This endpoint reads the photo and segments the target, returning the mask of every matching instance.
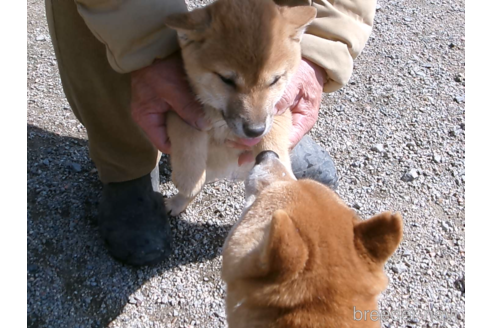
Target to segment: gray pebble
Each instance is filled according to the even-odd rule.
[[[39,266],[35,264],[28,264],[27,267],[28,272],[31,274],[33,274],[39,271]]]
[[[134,299],[138,302],[142,302],[144,300],[144,296],[140,293],[138,292],[134,295]]]
[[[442,229],[446,232],[448,232],[452,230],[451,226],[448,224],[449,223],[444,221],[441,223]]]
[[[370,150],[381,153],[384,152],[384,148],[383,144],[376,144],[370,148],[372,149]]]
[[[460,73],[460,74],[455,75],[454,80],[454,81],[459,82],[463,82],[465,79],[464,75]]]
[[[402,263],[400,261],[400,263],[393,265],[391,268],[393,272],[399,274],[404,272],[407,271],[407,267]]]
[[[70,168],[71,169],[75,172],[77,172],[77,173],[82,171],[82,168],[80,164],[76,163],[70,163],[68,164]]]
[[[411,169],[402,176],[401,180],[405,182],[409,182],[413,181],[418,178],[418,171],[415,169]]]
[[[454,286],[460,291],[463,293],[465,293],[465,280],[466,279],[462,278],[460,279],[459,279],[454,282]]]
[[[458,103],[464,103],[465,101],[465,96],[455,96],[454,98],[454,102],[455,101]]]

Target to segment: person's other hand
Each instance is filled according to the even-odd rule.
[[[300,66],[287,87],[282,98],[276,105],[279,114],[289,109],[292,113],[293,127],[289,138],[292,150],[302,138],[314,125],[317,120],[323,92],[323,87],[326,77],[326,72],[320,67],[306,59],[302,59]]]
[[[191,90],[187,80],[180,54],[177,53],[165,59],[155,61],[152,65],[135,71],[131,73],[131,111],[134,121],[141,127],[148,137],[151,142],[163,153],[171,153],[171,145],[167,134],[165,113],[169,110],[173,110],[186,122],[195,128],[202,130],[209,128],[209,124],[205,117],[202,107],[196,100],[195,96]]]

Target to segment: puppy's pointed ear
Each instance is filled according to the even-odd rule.
[[[203,8],[194,10],[190,12],[185,13],[173,14],[166,17],[164,21],[165,25],[177,31],[180,42],[185,44],[191,41],[197,41],[201,39],[203,35],[203,32],[207,29],[210,24],[211,20],[211,16],[210,11],[208,7]]]
[[[291,37],[294,41],[300,42],[305,31],[307,27],[316,17],[317,10],[313,7],[309,6],[297,6],[295,7],[279,7],[280,12],[286,21],[292,26],[293,30]]]
[[[261,252],[260,259],[261,266],[267,274],[272,274],[281,279],[285,276],[289,276],[303,269],[308,258],[308,250],[298,230],[289,216],[284,210],[277,210],[273,215],[269,230],[265,237],[264,243],[261,244],[263,248]]]
[[[403,230],[403,222],[400,213],[392,214],[389,212],[383,212],[367,220],[356,223],[354,227],[355,244],[358,251],[367,256],[374,262],[378,264],[384,264],[389,257],[393,254],[402,240]]]

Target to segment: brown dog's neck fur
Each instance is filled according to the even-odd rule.
[[[327,328],[350,327],[380,327],[380,321],[374,321],[370,319],[370,314],[378,311],[377,297],[379,293],[371,295],[362,295],[359,293],[351,292],[351,296],[344,295],[345,291],[335,288],[331,290],[322,289],[311,295],[310,300],[297,305],[289,306],[284,306],[268,305],[283,297],[288,297],[285,291],[276,288],[276,291],[269,291],[266,295],[260,291],[252,292],[251,295],[243,297],[238,302],[236,311],[243,306],[248,307],[247,320],[242,324],[231,326],[231,328],[250,327],[291,328]],[[361,318],[359,310],[367,319],[358,321],[354,319],[352,325],[347,325],[347,318]],[[258,282],[252,283],[247,283],[243,281],[244,285],[254,290],[254,285],[258,285]],[[295,281],[291,281],[293,293],[300,287],[295,286]],[[343,295],[343,297],[332,295],[336,293]],[[256,320],[253,318],[258,318],[258,325],[254,324]],[[231,300],[235,295],[227,295]],[[230,286],[230,290],[235,290],[234,286]],[[262,283],[268,283],[263,280]]]

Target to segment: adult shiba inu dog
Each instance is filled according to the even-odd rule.
[[[300,41],[306,27],[316,17],[316,9],[310,6],[290,7],[277,6],[272,0],[220,0],[208,6],[188,13],[172,15],[165,19],[165,24],[177,31],[185,68],[190,84],[212,124],[211,130],[204,132],[193,129],[185,123],[174,113],[168,112],[167,119],[168,134],[172,145],[171,164],[173,181],[179,191],[178,195],[166,201],[166,205],[173,216],[184,210],[206,183],[224,178],[244,179],[253,164],[238,166],[238,159],[243,150],[226,146],[230,144],[252,147],[254,156],[264,150],[272,150],[279,154],[289,176],[293,177],[290,161],[288,136],[292,124],[289,109],[282,115],[276,116],[275,104],[280,100],[291,78],[295,74],[301,59]]]
[[[222,276],[227,285],[226,310],[229,328],[255,327],[282,328],[300,328],[381,327],[380,314],[377,307],[377,298],[387,285],[387,278],[383,271],[384,264],[397,248],[402,238],[403,223],[400,215],[385,212],[363,221],[329,188],[313,180],[294,180],[274,152],[259,153],[254,167],[245,182],[247,202],[241,218],[231,230],[224,244]]]

